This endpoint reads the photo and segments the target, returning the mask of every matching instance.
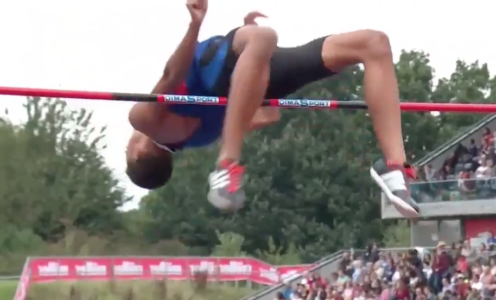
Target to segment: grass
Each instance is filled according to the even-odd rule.
[[[14,298],[14,297],[18,282],[14,280],[10,281],[11,280],[6,280],[4,281],[0,281],[0,299],[4,300],[10,300]]]
[[[91,282],[78,281],[73,283],[59,282],[33,284],[28,291],[28,296],[26,300],[146,300],[235,300],[254,292],[254,290],[249,288],[213,283],[206,283],[206,277],[197,279],[193,282],[137,281]],[[7,300],[13,299],[16,290],[17,282],[13,281],[0,281],[0,300]]]

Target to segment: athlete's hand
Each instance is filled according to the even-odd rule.
[[[187,0],[186,3],[187,8],[190,13],[192,20],[193,23],[198,25],[201,24],[206,14],[208,7],[208,0]]]
[[[258,25],[256,21],[255,20],[260,17],[263,18],[267,18],[267,16],[257,11],[252,11],[245,16],[244,21],[244,25]]]

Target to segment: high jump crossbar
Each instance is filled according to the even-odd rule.
[[[134,93],[120,93],[48,89],[13,87],[0,87],[0,95],[23,96],[54,98],[95,100],[138,102],[150,102],[180,104],[193,105],[204,105],[227,106],[227,98],[221,97],[182,95],[142,94]],[[367,104],[363,101],[316,100],[308,99],[265,99],[261,105],[266,106],[288,108],[311,109],[328,109],[332,110],[341,109],[368,109]],[[496,104],[449,103],[406,102],[400,104],[401,111],[428,112],[436,111],[441,112],[488,113],[496,113]]]

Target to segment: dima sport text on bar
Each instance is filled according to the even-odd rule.
[[[11,87],[0,87],[0,95],[25,96],[55,98],[120,101],[145,102],[154,102],[193,105],[212,105],[223,106],[227,105],[227,98],[223,97],[197,96],[187,95],[183,96],[179,95],[162,95],[146,94],[124,93],[81,91],[29,88]],[[263,101],[263,106],[269,106],[285,108],[318,109],[367,109],[367,104],[363,101],[312,100],[310,99],[267,99]],[[426,112],[430,111],[449,112],[453,112],[492,113],[496,112],[496,104],[470,104],[402,102],[400,105],[402,111],[409,111]]]

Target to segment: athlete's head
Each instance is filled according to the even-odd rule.
[[[160,187],[167,183],[172,174],[173,168],[173,164],[172,153],[163,149],[160,149],[150,138],[139,132],[135,131],[132,136],[129,142],[126,153],[127,167],[126,172],[132,182],[138,186],[147,189],[155,189]]]

